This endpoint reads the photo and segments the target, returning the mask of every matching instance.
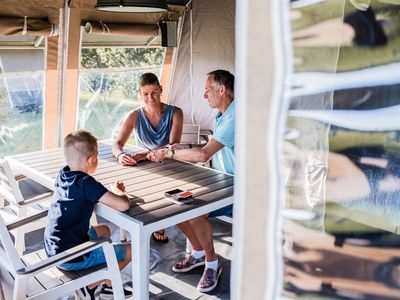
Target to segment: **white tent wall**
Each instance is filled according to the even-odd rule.
[[[40,101],[40,106],[43,99],[40,95],[41,95],[43,88],[44,67],[45,65],[43,49],[33,49],[29,50],[25,49],[16,49],[10,50],[4,49],[0,49],[0,68],[2,72],[0,80],[4,80],[5,86],[7,90],[9,100],[12,108],[16,106],[21,108],[25,106],[36,104]]]
[[[43,49],[21,50],[4,50],[3,48],[0,52],[3,70],[5,72],[27,72],[44,71],[44,54]]]
[[[235,68],[234,64],[235,56],[235,0],[194,0],[192,3],[192,23],[190,16],[191,12],[187,10],[183,26],[181,40],[179,47],[174,76],[168,102],[182,108],[184,115],[184,123],[193,123],[200,124],[201,129],[209,129],[213,130],[216,111],[209,108],[207,101],[204,100],[204,87],[207,73],[216,69],[226,69],[233,73]],[[192,41],[192,56],[191,53],[191,39]],[[191,75],[191,61],[192,63],[192,78]],[[192,31],[192,39],[189,37]]]

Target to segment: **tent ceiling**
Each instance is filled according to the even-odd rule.
[[[0,0],[0,16],[17,17],[22,17],[27,16],[30,18],[40,18],[47,17],[50,21],[54,23],[58,23],[59,13],[59,9],[64,6],[64,0]]]
[[[163,20],[167,20],[178,21],[179,17],[184,13],[186,3],[190,0],[175,0],[167,1],[170,11],[167,13],[114,13],[97,11],[95,8],[96,0],[70,0],[69,5],[75,12],[79,12],[81,21],[101,21],[105,23],[145,24],[157,24]],[[60,8],[64,7],[64,0],[0,0],[0,16],[15,17],[21,17],[28,16],[28,18],[47,18],[53,23],[59,24]],[[159,46],[161,42],[159,37],[132,36],[99,36],[83,34],[83,46],[97,46],[103,44],[113,46],[119,46],[129,45],[133,46],[138,45],[146,46],[151,42],[151,46]],[[20,36],[0,36],[0,46],[9,44],[22,45],[32,45],[35,38],[23,38]]]

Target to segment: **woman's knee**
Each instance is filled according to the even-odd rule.
[[[124,245],[125,247],[125,260],[129,260],[130,262],[131,258],[131,244],[126,244]]]

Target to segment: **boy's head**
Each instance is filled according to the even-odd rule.
[[[97,167],[98,160],[97,156],[98,156],[97,140],[90,132],[82,130],[77,130],[67,135],[64,140],[64,145],[63,147],[65,160],[72,170],[76,169],[81,170],[86,170],[87,173],[94,173]]]

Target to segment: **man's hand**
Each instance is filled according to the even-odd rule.
[[[162,149],[154,150],[150,152],[147,156],[147,160],[148,159],[155,162],[163,161],[164,159],[168,158],[167,153],[168,149],[169,150],[171,149],[165,148]]]

